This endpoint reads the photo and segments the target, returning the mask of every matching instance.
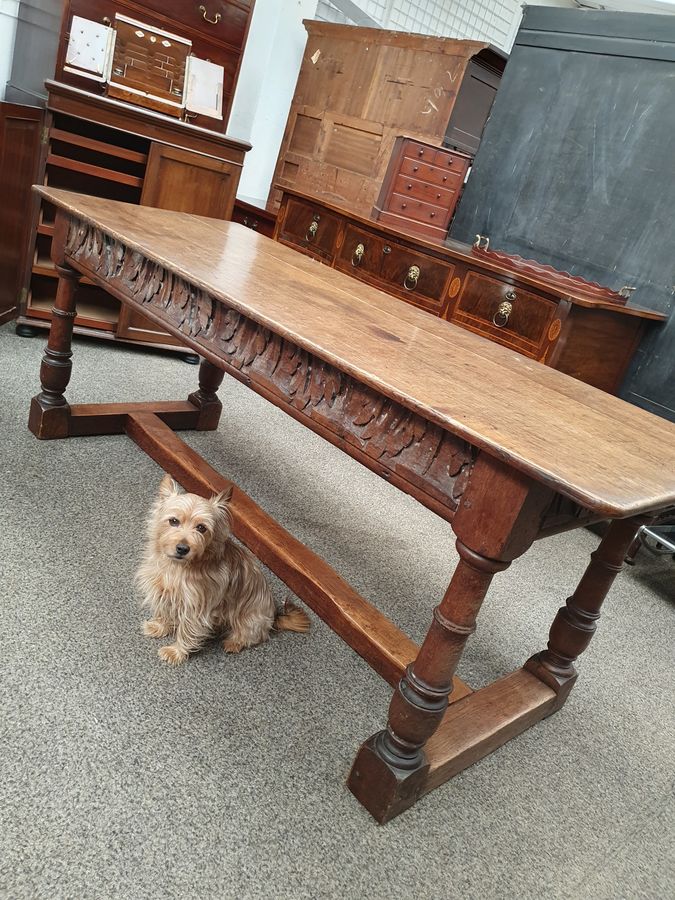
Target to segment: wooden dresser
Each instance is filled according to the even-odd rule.
[[[471,157],[466,154],[425,143],[406,137],[397,137],[390,163],[385,176],[379,198],[373,209],[373,218],[404,232],[444,241],[471,162]]]
[[[610,393],[616,394],[627,366],[647,327],[663,321],[664,314],[598,298],[591,289],[562,289],[553,276],[518,271],[507,263],[497,262],[457,241],[445,246],[420,238],[409,237],[387,226],[312,197],[288,190],[283,192],[274,238],[352,277],[375,286],[397,298],[451,322]]]

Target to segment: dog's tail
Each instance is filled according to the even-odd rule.
[[[310,628],[310,621],[305,612],[296,605],[290,601],[286,600],[282,609],[277,612],[274,622],[274,628],[279,631],[287,631],[299,633],[307,633]]]

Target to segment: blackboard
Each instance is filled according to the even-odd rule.
[[[538,7],[527,10],[451,230],[452,238],[470,242],[477,233],[490,236],[491,247],[526,256],[619,289],[625,285],[635,287],[631,303],[666,312],[673,311],[675,278],[675,22],[670,17],[619,13],[594,13]],[[625,398],[675,420],[675,322],[648,336],[621,390]]]

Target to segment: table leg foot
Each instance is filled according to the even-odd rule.
[[[68,437],[70,432],[70,408],[67,403],[57,406],[46,404],[43,397],[39,395],[32,398],[29,413],[28,428],[36,437],[42,440],[59,439]]]
[[[69,437],[70,408],[63,394],[70,380],[72,366],[71,359],[72,355],[71,346],[73,326],[76,313],[75,306],[75,293],[80,275],[72,269],[57,264],[56,268],[59,278],[47,346],[44,352],[40,369],[41,393],[31,400],[28,427],[35,436],[41,439],[55,439]]]
[[[384,824],[397,816],[415,803],[423,791],[429,767],[423,754],[419,754],[418,763],[411,768],[401,768],[396,765],[384,745],[385,731],[373,736],[362,745],[353,764],[347,783],[349,789],[359,801],[371,814],[379,824]]]

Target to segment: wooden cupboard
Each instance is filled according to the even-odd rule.
[[[131,203],[185,211],[216,218],[230,219],[247,144],[206,129],[113,99],[96,96],[64,84],[51,81],[47,83],[49,93],[35,182]],[[27,248],[28,260],[19,297],[18,333],[30,333],[34,327],[48,327],[57,284],[56,271],[49,255],[54,222],[54,209],[47,203],[35,203]],[[176,339],[160,331],[141,316],[120,309],[120,304],[99,288],[85,281],[78,287],[76,330],[109,340],[138,341],[168,348],[179,346]]]
[[[435,146],[475,153],[505,64],[505,56],[485,43],[304,20],[308,38],[269,197],[277,209],[283,187],[322,197],[362,215],[369,215],[377,199],[398,137],[403,136]]]
[[[17,301],[21,288],[23,276],[22,267],[30,233],[30,216],[25,212],[33,207],[30,188],[34,173],[38,170],[41,151],[42,110],[35,107],[9,103],[0,103],[0,193],[3,199],[0,208],[0,323],[14,318],[17,313]]]

